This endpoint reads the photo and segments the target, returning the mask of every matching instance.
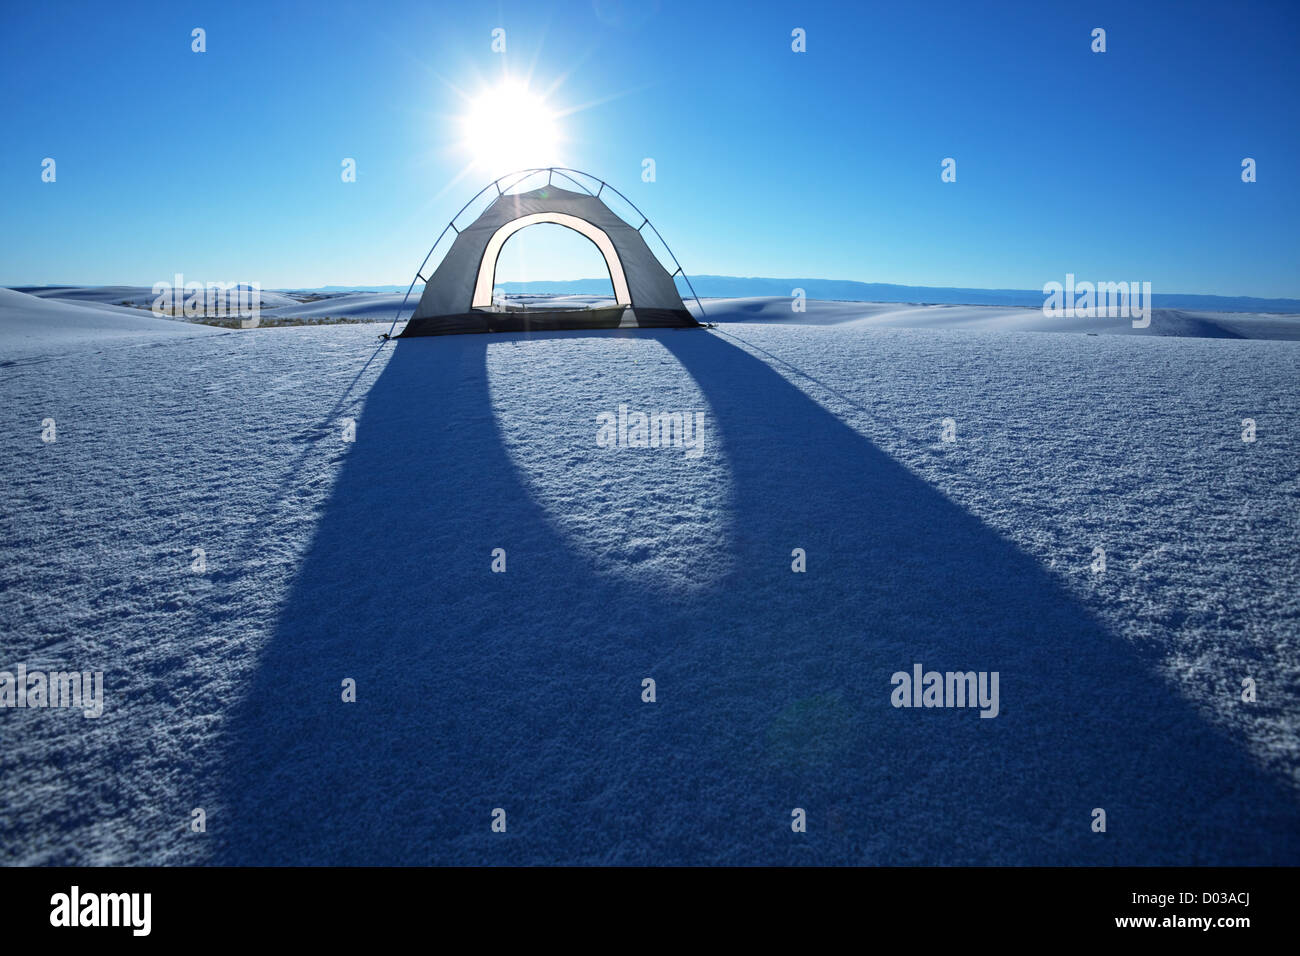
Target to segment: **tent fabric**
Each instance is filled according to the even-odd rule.
[[[427,281],[419,303],[401,336],[441,334],[453,332],[515,330],[525,320],[528,328],[687,327],[699,325],[684,306],[673,280],[651,251],[640,232],[612,212],[599,198],[550,185],[522,193],[499,195],[470,226],[460,231],[440,264]],[[538,313],[502,313],[488,310],[497,257],[506,239],[519,229],[538,222],[554,222],[579,231],[595,244],[605,259],[615,291],[616,307],[600,318],[579,310]]]

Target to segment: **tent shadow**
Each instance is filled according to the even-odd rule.
[[[709,455],[724,455],[733,480],[733,569],[698,594],[639,588],[599,572],[533,498],[503,443],[488,393],[487,348],[512,336],[401,341],[368,396],[356,438],[245,701],[235,711],[220,780],[224,822],[209,825],[219,864],[633,863],[863,863],[1212,864],[1296,863],[1300,816],[1288,786],[1262,772],[1029,556],[884,454],[760,360],[711,333],[636,332],[659,341],[693,377],[708,401]],[[982,720],[974,709],[894,709],[890,676],[919,662],[928,670],[999,671],[1001,715]],[[509,541],[509,573],[490,573],[490,551]],[[808,811],[808,833],[791,833],[792,808]],[[808,572],[791,573],[792,548],[807,550]],[[657,680],[658,702],[641,702],[641,679]],[[507,809],[507,833],[490,832],[490,813]],[[342,679],[356,679],[357,703],[340,701]],[[1107,833],[1090,829],[1096,807],[1107,810]]]

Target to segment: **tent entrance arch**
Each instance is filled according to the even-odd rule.
[[[628,306],[632,304],[625,273],[617,252],[608,234],[586,221],[570,215],[557,213],[538,213],[528,215],[501,226],[491,237],[484,252],[477,276],[472,304],[473,309],[492,307],[497,265],[503,247],[508,239],[529,226],[544,224],[552,224],[568,228],[589,240],[602,255],[607,269],[617,305]]]
[[[426,283],[419,302],[399,337],[475,332],[605,328],[696,327],[700,325],[684,306],[674,278],[681,275],[703,315],[703,309],[685,273],[655,227],[626,196],[591,175],[557,166],[522,171],[494,180],[465,205],[441,233],[413,279],[389,333],[395,328],[418,281]],[[595,244],[605,261],[615,293],[614,307],[583,309],[497,310],[491,303],[497,258],[506,240],[523,228],[540,223],[555,223],[575,230]],[[600,198],[606,189],[626,203],[641,220],[636,228],[619,216]],[[496,195],[472,222],[462,228],[456,222],[478,199],[495,188]],[[671,274],[649,248],[644,233],[647,227],[660,242],[676,268]],[[436,268],[428,269],[435,251],[450,232],[455,237]],[[544,172],[546,184],[520,192],[511,191]],[[584,177],[600,184],[595,193],[575,177]],[[576,191],[554,184],[557,175],[576,187]]]

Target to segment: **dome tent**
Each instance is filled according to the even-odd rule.
[[[625,196],[589,174],[555,167],[522,171],[494,180],[463,207],[457,218],[483,194],[494,187],[498,194],[471,224],[460,230],[453,219],[435,242],[407,292],[399,317],[417,281],[425,281],[423,296],[399,337],[475,332],[616,328],[696,327],[700,325],[685,307],[673,279],[679,273],[689,282],[674,256],[675,272],[670,274],[649,248],[642,231],[648,227],[663,242],[656,229]],[[522,229],[543,222],[569,227],[591,241],[602,254],[614,292],[614,305],[586,309],[522,309],[494,304],[493,291],[497,259],[507,239]],[[614,213],[600,197],[606,189],[625,201],[643,220],[636,228]],[[433,253],[449,230],[456,236],[437,268],[430,274],[425,272]],[[517,185],[546,173],[546,183],[524,192],[511,192]],[[595,194],[572,176],[577,175],[600,184]],[[555,177],[566,179],[576,190],[555,185]],[[502,180],[512,180],[503,190]]]

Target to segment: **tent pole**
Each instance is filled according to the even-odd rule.
[[[692,283],[670,248],[657,229],[634,203],[620,191],[616,187],[610,186],[611,190],[626,202],[638,214],[642,215],[646,220],[650,227],[669,254],[690,289],[692,296],[696,301],[702,315],[706,314],[702,303],[694,289]]]
[[[391,339],[393,330],[402,313],[405,308],[411,292],[416,280],[419,276],[418,272],[416,276],[412,281],[395,315],[393,322],[390,326],[390,331],[384,336]]]
[[[592,195],[589,188],[578,181],[567,175],[565,171],[557,168],[555,171],[564,178],[583,190],[584,193],[588,195]]]

